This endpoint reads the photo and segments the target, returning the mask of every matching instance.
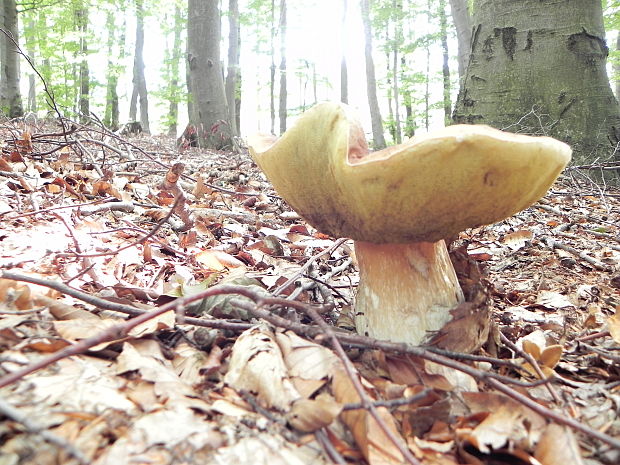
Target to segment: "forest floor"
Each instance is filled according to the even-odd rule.
[[[351,305],[358,277],[351,241],[323,236],[304,223],[275,193],[246,153],[223,153],[189,148],[179,151],[173,139],[136,135],[118,135],[97,127],[6,122],[0,126],[0,460],[0,464],[311,464],[346,463],[395,464],[620,464],[620,312],[620,210],[620,191],[590,183],[586,171],[568,170],[542,201],[503,222],[462,233],[451,249],[468,263],[457,267],[463,280],[485,280],[494,324],[484,347],[473,356],[377,341],[354,335]]]

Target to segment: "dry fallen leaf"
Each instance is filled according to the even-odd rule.
[[[233,347],[229,363],[229,369],[224,379],[227,384],[236,389],[250,391],[256,393],[258,399],[268,407],[274,407],[282,411],[287,411],[295,400],[301,397],[290,380],[289,375],[273,333],[266,325],[262,324],[246,331],[239,336]]]
[[[386,435],[372,415],[365,408],[341,412],[341,418],[350,430],[357,444],[365,458],[370,465],[399,465],[403,463],[403,457],[399,449]],[[341,403],[359,403],[360,399],[350,379],[342,367],[333,370],[332,390],[337,401]],[[401,443],[406,444],[397,429],[395,420],[386,408],[381,407],[376,410],[386,426]]]
[[[332,396],[326,393],[322,393],[314,399],[300,399],[294,402],[290,411],[287,415],[287,419],[290,425],[302,432],[313,432],[327,426],[333,422],[336,417],[340,414],[342,407]]]
[[[555,424],[549,424],[545,430],[536,447],[535,454],[536,459],[543,465],[582,465],[583,461],[580,453],[578,444],[572,431],[566,427]]]

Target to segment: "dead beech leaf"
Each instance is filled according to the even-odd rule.
[[[87,310],[68,305],[60,301],[43,296],[36,296],[34,300],[37,305],[46,306],[52,315],[59,320],[65,320],[84,319],[101,321],[100,317]]]
[[[518,250],[522,248],[526,245],[527,241],[531,240],[533,236],[532,232],[528,230],[520,230],[504,235],[503,241],[510,249],[514,251]]]
[[[332,396],[326,393],[322,393],[314,399],[299,399],[293,403],[291,410],[287,415],[287,419],[290,425],[302,432],[313,432],[327,426],[333,422],[336,417],[340,414],[342,407]]]
[[[229,268],[234,268],[245,267],[245,264],[228,253],[218,250],[208,249],[200,252],[195,255],[196,261],[206,269],[214,271],[222,271]]]
[[[558,309],[570,307],[575,307],[575,305],[570,301],[568,297],[557,292],[549,291],[545,290],[541,290],[538,294],[535,304],[536,305],[555,310]]]
[[[239,336],[233,347],[229,363],[229,369],[225,376],[224,381],[230,386],[238,390],[246,390],[256,393],[259,400],[263,402],[267,407],[274,407],[284,411],[289,409],[293,401],[301,397],[294,387],[288,376],[288,372],[283,360],[281,351],[276,343],[273,332],[265,325],[260,325],[245,331]]]
[[[360,450],[370,465],[401,465],[404,460],[400,451],[394,443],[389,439],[369,412],[363,409],[341,412],[341,418],[350,430]],[[342,367],[334,369],[332,384],[332,390],[337,401],[341,403],[358,403],[360,399],[350,379]],[[404,444],[405,443],[397,429],[394,418],[386,408],[381,407],[377,409],[380,417],[392,434]]]
[[[129,335],[130,336],[138,338],[148,334],[151,334],[157,331],[174,327],[176,316],[173,310],[171,310],[148,320],[130,330]]]
[[[527,353],[537,360],[540,358],[541,354],[541,349],[539,345],[533,341],[529,340],[523,340],[522,345],[523,351]]]
[[[569,428],[555,424],[549,424],[545,430],[536,447],[534,457],[543,465],[583,465],[581,454],[576,440],[572,432]]]
[[[0,302],[5,305],[9,304],[19,310],[27,310],[33,308],[32,294],[29,286],[9,279],[0,279]]]
[[[543,365],[552,369],[557,365],[560,360],[563,351],[563,347],[560,345],[552,345],[547,347],[546,347],[540,356],[539,363]]]
[[[617,312],[612,316],[607,319],[607,323],[609,331],[613,339],[616,343],[620,343],[620,312]]]
[[[522,409],[518,408],[513,408],[509,405],[504,405],[493,411],[463,439],[469,443],[481,452],[487,454],[502,450],[509,443],[513,449],[517,450],[521,447],[525,448],[534,441],[538,432],[531,429],[531,425],[522,413]]]
[[[334,366],[340,363],[339,358],[330,350],[320,345],[302,338],[291,331],[284,332],[276,332],[275,337],[278,344],[281,350],[290,375],[307,379],[319,380],[324,379],[331,375]]]
[[[73,342],[77,342],[83,339],[99,334],[109,328],[119,324],[119,320],[111,319],[85,319],[80,318],[68,320],[52,322],[57,333],[65,339]],[[101,350],[119,341],[117,340],[112,340],[94,346],[89,350],[96,351]]]

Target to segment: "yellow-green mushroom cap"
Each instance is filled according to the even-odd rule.
[[[499,221],[525,209],[544,195],[571,158],[571,150],[568,145],[548,137],[534,137],[504,132],[483,125],[453,125],[425,135],[417,136],[402,144],[368,154],[363,129],[346,104],[322,102],[303,114],[292,128],[276,141],[259,136],[249,140],[250,152],[278,193],[296,211],[318,230],[332,236],[377,243],[432,242],[455,235],[465,229]]]

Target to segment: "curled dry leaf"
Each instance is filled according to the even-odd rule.
[[[620,310],[617,313],[607,319],[607,323],[609,331],[611,335],[615,342],[620,344]]]
[[[247,330],[239,336],[233,347],[229,365],[229,370],[224,379],[227,384],[236,389],[254,392],[260,400],[268,407],[274,407],[283,411],[288,410],[293,402],[301,397],[288,376],[288,372],[273,333],[265,324]]]
[[[555,424],[548,425],[538,443],[534,454],[536,458],[543,465],[583,465],[583,462],[576,439],[571,430],[566,427]]]
[[[341,418],[350,430],[359,448],[370,465],[399,465],[403,463],[403,456],[395,444],[390,440],[369,411],[362,409],[341,412]],[[337,401],[341,403],[359,403],[360,399],[351,380],[347,375],[343,368],[336,368],[333,373],[332,390]],[[390,412],[386,408],[380,407],[377,411],[384,424],[399,441],[405,443],[396,427],[396,423]]]
[[[290,425],[302,432],[312,432],[327,426],[333,422],[336,417],[340,414],[342,407],[332,396],[326,393],[322,393],[314,399],[300,399],[294,402],[290,412],[288,413],[287,418]]]

